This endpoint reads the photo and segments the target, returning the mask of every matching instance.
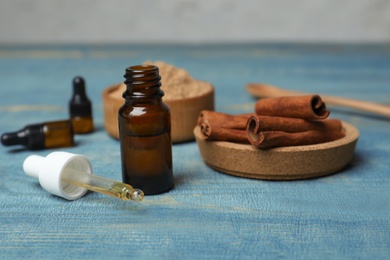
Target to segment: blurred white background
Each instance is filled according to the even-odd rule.
[[[0,0],[0,44],[29,43],[99,43],[208,43],[231,42],[390,42],[390,0],[223,0],[68,0]]]

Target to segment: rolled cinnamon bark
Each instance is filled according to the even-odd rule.
[[[323,143],[335,140],[344,137],[344,133],[341,131],[324,132],[320,131],[313,130],[309,131],[293,133],[289,133],[281,131],[265,131],[257,133],[252,132],[248,130],[247,135],[248,139],[253,146],[264,149],[269,148],[289,146],[309,145],[314,144]]]
[[[261,99],[255,103],[255,110],[256,114],[262,115],[275,116],[285,117],[302,118],[312,120],[324,119],[328,117],[330,113],[330,111],[326,109],[326,106],[319,95],[307,95],[305,96],[293,96],[273,98],[267,98]]]
[[[246,130],[232,129],[226,128],[219,125],[204,121],[200,125],[200,129],[202,134],[205,139],[205,140],[212,141],[226,141],[231,142],[248,144],[250,143],[247,137]]]
[[[321,131],[323,132],[340,131],[342,130],[342,124],[340,120],[334,119],[329,119],[313,121],[300,118],[293,118],[270,116],[253,115],[248,118],[247,124],[247,131],[251,131],[255,133],[258,133],[262,131],[281,131],[293,133],[294,132],[302,132],[312,130]]]
[[[202,110],[199,115],[198,120],[198,125],[199,125],[203,122],[212,122],[213,125],[220,125],[224,127],[224,128],[237,129],[245,130],[246,129],[247,119],[253,114],[246,114],[232,115],[224,113],[207,110]]]

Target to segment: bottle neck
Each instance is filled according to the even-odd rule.
[[[148,65],[136,65],[138,66],[133,66],[126,69],[124,77],[125,77],[126,90],[123,94],[123,96],[126,100],[126,102],[137,101],[141,101],[160,100],[165,93],[160,89],[161,85],[161,79],[158,68],[156,66]]]

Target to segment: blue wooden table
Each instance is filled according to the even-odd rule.
[[[318,179],[295,181],[266,181],[237,178],[214,171],[203,163],[195,142],[173,145],[175,189],[165,194],[146,197],[142,203],[125,202],[96,193],[90,193],[78,200],[70,202],[52,195],[41,189],[37,181],[24,175],[22,168],[23,159],[32,154],[46,155],[54,150],[29,151],[16,147],[0,147],[0,259],[36,258],[41,259],[121,259],[133,257],[151,259],[194,258],[245,259],[297,258],[390,259],[390,119],[342,108],[331,107],[332,115],[356,126],[361,134],[353,160],[345,170],[336,174]],[[67,105],[71,95],[71,79],[78,74],[86,78],[88,94],[92,101],[96,131],[92,134],[75,136],[76,146],[60,150],[83,154],[89,158],[97,175],[121,181],[119,143],[104,131],[101,92],[108,86],[123,80],[124,68],[150,60],[161,60],[186,69],[195,78],[211,82],[216,88],[216,110],[229,113],[251,112],[255,100],[245,92],[244,87],[247,82],[264,82],[295,90],[346,97],[389,104],[390,96],[390,45],[252,45],[164,46],[0,46],[0,133],[16,130],[28,124],[68,118]]]

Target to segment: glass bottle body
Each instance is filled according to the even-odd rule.
[[[74,144],[73,134],[73,130],[71,121],[67,120],[62,120],[64,121],[59,121],[49,122],[43,123],[42,127],[45,138],[44,139],[44,148],[67,147],[73,146]]]
[[[146,92],[151,89],[146,87],[144,92],[142,86],[138,89],[143,95],[135,97],[132,92],[135,88],[129,87],[130,91],[127,95],[125,103],[119,110],[118,115],[119,132],[121,149],[122,171],[123,182],[127,183],[134,187],[142,190],[146,195],[159,194],[167,191],[173,188],[172,150],[171,135],[171,130],[170,109],[162,100],[163,92],[159,90],[159,85],[157,91]]]
[[[84,134],[88,133],[93,132],[94,128],[93,120],[92,116],[71,116],[71,120],[73,127],[74,133],[79,134]]]
[[[28,125],[22,129],[18,131],[14,132],[6,133],[1,136],[1,141],[4,145],[8,146],[15,145],[22,145],[26,146],[26,148],[34,150],[43,149],[55,148],[62,147],[69,147],[74,145],[73,134],[73,129],[72,124],[70,120],[63,120],[61,121],[54,121]]]

